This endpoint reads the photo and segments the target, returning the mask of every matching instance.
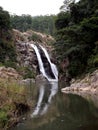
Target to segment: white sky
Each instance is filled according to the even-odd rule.
[[[11,14],[15,14],[19,15],[24,14],[28,14],[32,16],[41,15],[46,15],[55,14],[59,13],[60,10],[58,9],[63,5],[63,1],[65,0],[0,0],[0,6],[3,7],[4,10],[6,10]]]

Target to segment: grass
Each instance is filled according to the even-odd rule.
[[[24,87],[25,86],[21,86],[16,82],[18,81],[10,81],[2,79],[0,79],[0,129],[5,128],[3,129],[7,128],[6,129],[10,127],[16,123],[19,119],[19,118],[23,113],[21,112],[25,110],[22,109],[27,108],[28,110],[29,106],[26,98]]]

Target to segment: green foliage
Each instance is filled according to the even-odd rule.
[[[70,6],[68,6],[76,1],[74,0],[64,0],[63,4],[64,3],[65,4],[60,7],[61,11],[65,11],[65,12],[70,10]]]
[[[25,79],[28,78],[35,78],[36,74],[30,69],[28,67],[26,68],[25,69],[25,73],[23,78]]]
[[[95,31],[98,31],[98,17],[92,17],[94,16],[90,17],[92,18],[84,19],[81,23],[82,28],[86,31],[94,31],[95,34]]]
[[[5,111],[1,110],[0,111],[0,128],[5,127],[3,126],[7,123],[8,119],[7,114]]]
[[[10,22],[10,16],[8,12],[3,10],[4,9],[0,7],[0,63],[1,63],[7,66],[13,67],[13,63],[14,65],[16,60],[16,55],[15,48],[12,37]]]
[[[4,40],[0,40],[0,62],[7,66],[7,67],[10,66],[11,68],[10,64],[11,65],[13,66],[16,61],[16,54],[15,47],[13,45],[12,41],[9,42]],[[9,64],[9,65],[8,66],[8,64]]]
[[[31,29],[35,31],[41,32],[44,33],[53,35],[54,33],[55,28],[54,23],[54,19],[55,21],[56,16],[53,15],[49,16],[39,16],[33,17],[29,15],[23,15],[19,16],[15,15],[12,15],[11,18],[11,22],[12,28],[18,29],[19,30],[23,32],[28,30]]]
[[[89,67],[93,67],[94,68],[98,67],[98,53],[97,55],[93,55],[89,58],[88,63]]]
[[[30,38],[29,36],[29,40],[32,40],[36,42],[37,41],[38,42],[42,42],[42,37],[39,35],[35,33],[34,32]]]
[[[11,60],[8,60],[4,62],[4,66],[7,67],[17,68],[16,67],[16,62],[15,62]]]
[[[52,15],[48,16],[40,16],[32,17],[32,30],[33,30],[44,33],[53,35],[55,30],[54,19],[55,21],[56,16],[55,15]]]
[[[56,25],[57,30],[56,33],[56,43],[53,45],[55,46],[58,57],[58,59],[60,62],[60,63],[67,57],[68,57],[70,64],[68,68],[69,71],[72,77],[79,75],[85,72],[88,68],[90,69],[96,67],[98,67],[98,45],[96,44],[95,44],[98,39],[98,34],[95,32],[98,32],[98,19],[96,3],[98,4],[98,2],[95,0],[96,1],[85,0],[81,0],[77,3],[72,3],[68,6],[70,6],[70,10],[67,12],[63,12],[59,14],[55,23]],[[62,22],[62,21],[66,21],[67,19],[67,25],[66,22]],[[62,24],[62,25],[59,24],[63,23]]]
[[[20,66],[15,69],[22,75],[24,79],[29,78],[35,78],[36,74],[36,73],[32,71],[29,67],[24,67]]]
[[[70,13],[69,12],[65,13],[66,12],[62,12],[58,14],[58,18],[56,20],[55,25],[58,30],[63,28],[67,26],[68,26],[70,18]]]
[[[8,30],[10,27],[10,16],[8,12],[3,10],[2,6],[1,8],[0,6],[0,33],[4,33],[1,31],[6,30]]]
[[[7,78],[2,79],[4,78],[1,79],[0,77],[0,130],[3,128],[6,129],[13,125],[17,122],[17,120],[20,115],[18,115],[18,111],[23,108],[18,107],[17,109],[16,104],[18,105],[19,104],[24,104],[28,106],[29,103],[27,99],[26,94],[25,88],[22,84],[20,87],[20,85],[16,80],[12,79],[11,80],[9,76],[8,80]]]
[[[95,43],[95,47],[91,56],[89,57],[88,62],[88,70],[90,70],[90,68],[98,68],[98,41],[96,42]]]
[[[32,17],[29,15],[25,15],[19,16],[15,15],[13,16],[12,14],[10,21],[11,19],[11,24],[12,28],[19,30],[23,32],[27,30],[27,29],[31,29],[32,27]]]

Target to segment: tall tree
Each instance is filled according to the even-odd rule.
[[[7,31],[10,27],[10,16],[8,12],[3,10],[2,6],[1,8],[0,6],[0,34],[1,38],[4,32],[4,30]]]
[[[60,10],[65,12],[70,10],[70,6],[69,5],[76,2],[74,1],[76,0],[64,0],[63,4],[60,8]]]
[[[11,29],[10,20],[10,16],[8,12],[2,9],[4,8],[0,7],[0,63],[3,63],[4,64],[8,62],[11,63],[15,61],[16,57],[15,48],[13,43]]]

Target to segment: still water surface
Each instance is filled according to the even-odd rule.
[[[65,94],[60,92],[60,90],[58,90],[58,84],[39,83],[35,86],[34,84],[32,88],[32,85],[26,88],[27,96],[28,100],[32,100],[34,105],[35,106],[31,106],[34,107],[32,111],[26,115],[25,115],[27,119],[26,120],[21,122],[15,127],[10,130],[98,130],[98,99],[97,95],[91,96],[93,95],[85,96],[81,96],[73,94]],[[59,85],[61,86],[59,87],[65,87],[63,86]],[[33,112],[37,110],[37,112]],[[39,101],[39,105],[38,103]],[[44,110],[45,108],[45,112]]]

